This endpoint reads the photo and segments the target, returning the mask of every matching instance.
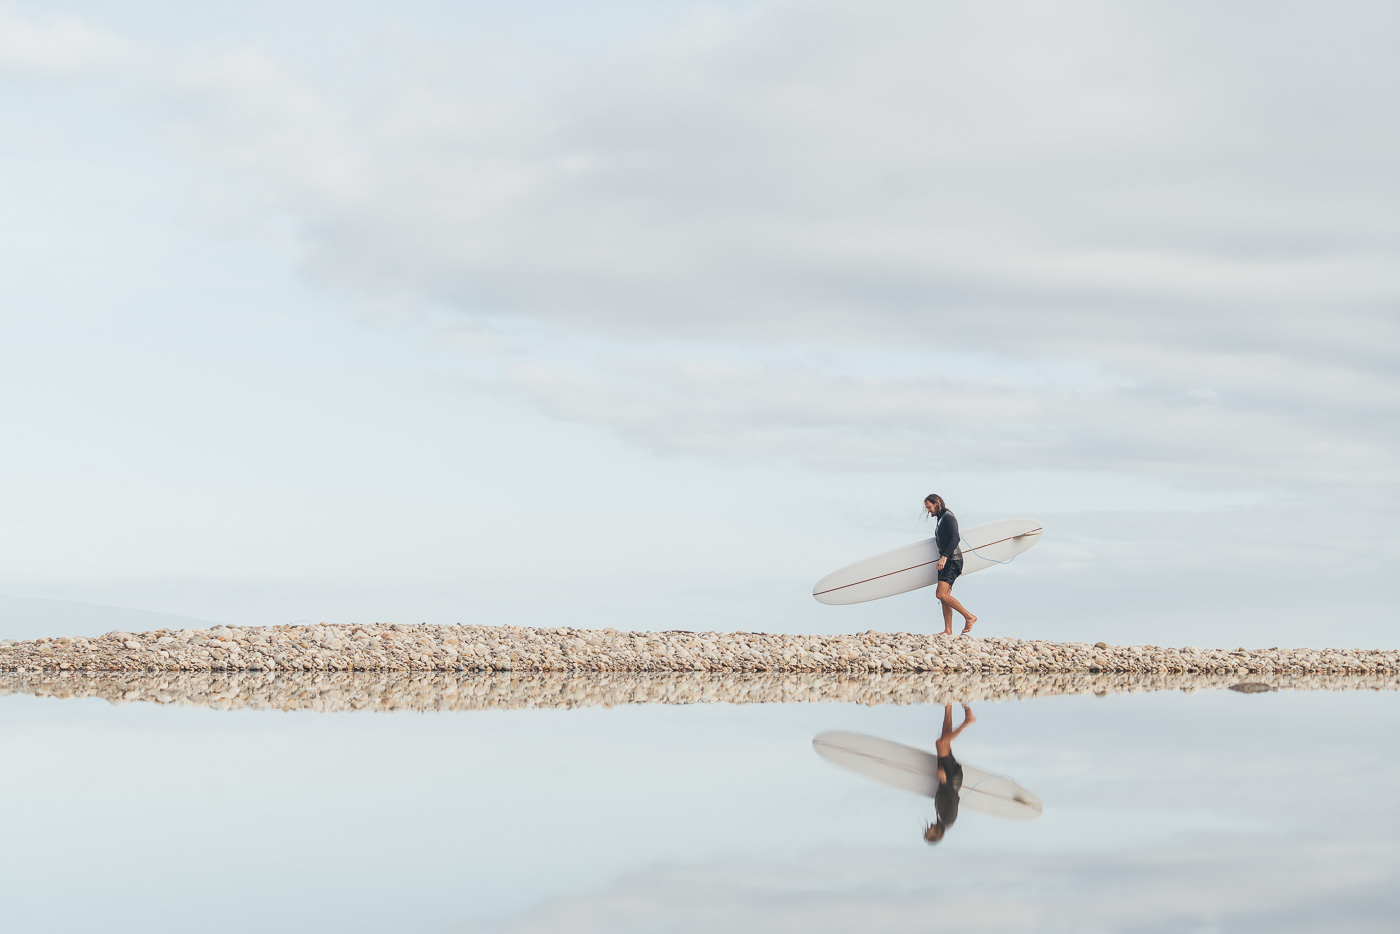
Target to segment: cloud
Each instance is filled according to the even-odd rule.
[[[1393,479],[1399,447],[1384,418],[1370,421],[1355,415],[1356,402],[1344,393],[1329,394],[1325,381],[1278,386],[1273,394],[1263,392],[1271,377],[1269,360],[1257,363],[1253,382],[1233,374],[1231,390],[1265,396],[1241,405],[1220,391],[1149,382],[1125,385],[1107,379],[1062,383],[1037,378],[1033,369],[1017,378],[937,374],[937,364],[927,364],[923,373],[874,375],[807,366],[658,354],[643,359],[614,357],[596,368],[526,365],[507,369],[503,381],[550,414],[600,424],[651,448],[735,457],[782,454],[840,469],[1002,468],[1030,463],[1048,469],[1094,468],[1176,476],[1183,480],[1255,484],[1268,481],[1323,480],[1377,483]],[[1375,383],[1369,399],[1374,408],[1393,406],[1394,389],[1378,378],[1344,373],[1341,383]]]
[[[131,60],[135,49],[119,36],[92,27],[74,17],[58,15],[30,16],[9,4],[0,3],[0,77],[7,73],[53,75],[68,75],[125,64]]]
[[[259,47],[162,59],[159,82],[182,151],[237,178],[249,214],[285,220],[309,272],[366,305],[444,308],[478,334],[500,320],[536,326],[527,364],[502,369],[499,384],[558,416],[592,422],[654,449],[852,466],[1002,459],[1237,483],[1244,477],[1355,483],[1393,482],[1400,393],[1396,202],[1400,128],[1378,117],[1400,104],[1400,71],[1387,43],[1400,14],[1384,3],[1264,5],[956,4],[892,0],[862,5],[775,1],[726,12],[701,7],[685,22],[606,51],[547,61],[486,43],[452,45],[406,27],[367,40],[353,81],[333,81]],[[54,20],[44,42],[80,47],[91,29]],[[1019,375],[1072,368],[1093,370],[1096,381],[1064,385]],[[761,359],[775,345],[811,351],[795,366]],[[988,378],[970,364],[991,360],[999,374]]]
[[[271,60],[233,57],[204,64],[194,86],[219,104],[183,127],[187,142],[251,180],[300,227],[309,267],[350,292],[413,295],[472,317],[520,318],[612,340],[624,357],[649,341],[696,341],[687,359],[607,370],[609,353],[581,369],[542,357],[507,382],[551,412],[598,423],[660,448],[844,458],[846,450],[918,460],[930,450],[1096,464],[1107,454],[1123,468],[1192,472],[1262,470],[1324,479],[1375,478],[1396,453],[1382,427],[1398,414],[1395,230],[1389,216],[1400,131],[1374,115],[1390,110],[1400,87],[1378,24],[1395,16],[1383,6],[1247,8],[887,4],[767,4],[733,14],[710,13],[607,57],[555,66],[508,90],[434,56],[360,95],[318,87]],[[786,342],[829,347],[928,348],[1027,362],[1090,360],[1113,378],[1090,392],[937,376],[938,360],[914,378],[854,379],[842,373],[712,365],[713,350]]]
[[[1217,847],[1179,848],[1145,854],[1035,856],[960,852],[828,854],[785,865],[676,866],[623,878],[603,890],[549,902],[503,930],[516,934],[549,931],[772,931],[903,931],[925,929],[935,918],[938,926],[969,932],[1000,932],[1240,930],[1378,932],[1385,929],[1399,905],[1391,882],[1400,866],[1400,853],[1391,844],[1264,846],[1223,845]],[[942,847],[957,846],[951,835]]]
[[[603,61],[580,62],[546,85],[476,94],[449,75],[407,67],[370,94],[309,93],[302,78],[226,67],[223,107],[200,129],[241,170],[256,173],[303,222],[319,270],[359,287],[402,287],[476,309],[527,315],[593,331],[728,339],[816,337],[990,344],[1028,352],[1160,341],[1183,347],[1243,346],[1363,355],[1379,337],[1394,349],[1392,227],[1378,194],[1395,189],[1389,161],[1400,135],[1375,117],[1396,94],[1376,29],[1346,18],[1321,37],[1307,12],[1264,17],[1157,6],[1134,15],[1091,4],[1047,10],[1031,3],[973,9],[887,2],[870,6],[768,4],[747,15],[710,16]],[[1318,305],[1367,331],[1331,339],[1314,334]]]

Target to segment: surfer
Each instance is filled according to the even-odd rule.
[[[963,561],[960,547],[960,532],[956,517],[947,507],[942,497],[936,494],[930,494],[925,498],[924,505],[928,514],[936,519],[935,541],[938,553],[936,597],[941,603],[946,635],[953,635],[952,616],[954,609],[964,617],[965,625],[962,634],[969,633],[978,618],[966,610],[963,606],[951,593],[952,585],[963,570]]]
[[[932,845],[942,840],[947,830],[957,819],[963,775],[963,768],[952,755],[951,742],[970,724],[977,721],[966,704],[962,705],[964,721],[956,730],[952,727],[953,716],[951,704],[945,704],[942,732],[935,745],[937,760],[936,772],[939,785],[934,795],[936,822],[926,826],[923,835],[926,842]]]

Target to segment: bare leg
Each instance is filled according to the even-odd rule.
[[[937,586],[937,597],[943,603],[945,616],[945,633],[951,634],[951,611],[955,610],[965,618],[965,626],[961,633],[965,634],[970,632],[978,618],[966,610],[963,606],[951,593],[951,585],[946,582],[939,582]]]
[[[963,704],[963,722],[957,729],[953,728],[952,704],[945,704],[945,708],[941,734],[935,745],[938,756],[951,755],[951,742],[970,724],[976,721],[968,705]]]
[[[937,754],[942,756],[951,754],[951,741],[955,735],[953,727],[953,713],[951,704],[945,704],[941,735],[936,742],[935,746]]]

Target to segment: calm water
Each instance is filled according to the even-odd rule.
[[[977,720],[953,744],[958,760],[1015,779],[1044,801],[1044,814],[1032,821],[1002,820],[964,809],[939,846],[921,840],[934,802],[837,768],[812,752],[818,732],[849,729],[932,750],[944,714],[941,706],[861,706],[840,703],[664,706],[431,713],[285,713],[11,696],[0,698],[0,793],[3,806],[0,893],[7,931],[502,931],[506,932],[755,931],[1396,931],[1400,908],[1400,694],[1369,692],[1285,692],[1253,695],[1208,691],[972,703]]]

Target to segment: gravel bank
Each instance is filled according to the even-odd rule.
[[[897,633],[798,636],[754,633],[641,632],[555,628],[381,624],[226,628],[116,632],[93,638],[67,637],[0,643],[0,671],[305,671],[760,672],[955,672],[1300,674],[1315,673],[1379,674],[1400,672],[1400,650],[1318,649],[1211,649],[1077,643]]]
[[[112,703],[137,702],[233,709],[337,711],[457,711],[495,709],[602,707],[637,704],[782,703],[934,704],[1025,699],[1068,694],[1105,695],[1169,690],[1194,691],[1231,688],[1247,693],[1281,690],[1400,690],[1400,674],[1266,674],[1241,681],[1238,674],[1102,673],[745,673],[387,672],[197,672],[153,673],[44,671],[29,673],[0,673],[0,695],[17,694],[56,698],[101,698]]]

